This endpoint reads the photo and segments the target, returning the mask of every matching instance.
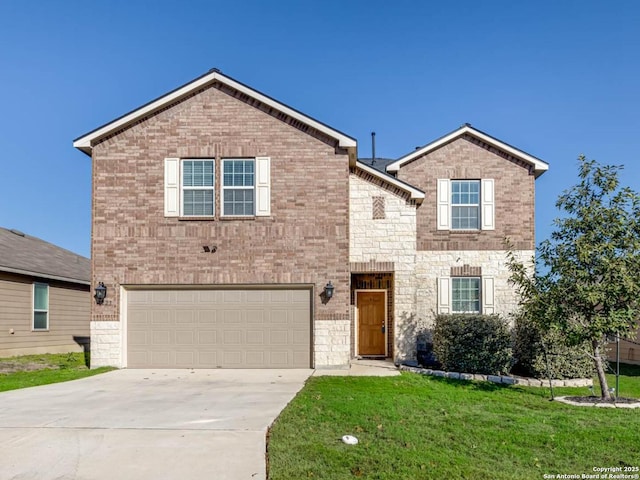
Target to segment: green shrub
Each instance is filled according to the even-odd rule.
[[[514,374],[538,378],[548,378],[549,374],[554,379],[591,378],[594,372],[593,361],[585,352],[589,349],[585,346],[568,347],[562,340],[560,332],[548,329],[544,334],[539,324],[524,314],[517,314],[514,320],[513,339],[513,352],[515,363],[513,370]],[[547,371],[547,359],[549,364],[549,371]],[[545,347],[547,355],[545,360]]]
[[[436,316],[433,334],[433,349],[444,370],[468,373],[476,373],[497,375],[507,373],[512,363],[511,335],[507,324],[498,315],[461,314],[441,315]]]

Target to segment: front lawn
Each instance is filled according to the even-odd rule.
[[[0,392],[5,391],[72,380],[91,376],[113,370],[107,367],[90,370],[87,366],[87,359],[83,353],[65,353],[63,354],[49,354],[33,355],[5,358],[0,358]]]
[[[421,479],[442,478],[541,479],[546,474],[594,474],[594,467],[621,466],[640,467],[640,410],[576,407],[549,401],[549,390],[540,388],[504,387],[489,383],[465,382],[406,373],[398,377],[312,377],[271,428],[268,448],[270,480],[311,478],[322,479]],[[625,368],[620,384],[622,396],[636,396],[640,391],[640,368]],[[589,395],[589,389],[555,389],[556,395]],[[340,439],[345,434],[355,435],[360,441],[356,446],[344,445]]]

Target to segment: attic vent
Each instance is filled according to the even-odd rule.
[[[15,229],[11,229],[10,232],[16,235],[21,237],[25,237],[25,233],[24,233],[20,231]]]

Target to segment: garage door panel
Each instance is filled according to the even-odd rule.
[[[243,291],[224,290],[223,293],[223,298],[222,302],[225,304],[240,304],[243,300]]]
[[[238,324],[242,323],[242,312],[238,310],[225,310],[222,312],[223,318],[223,323],[228,324]]]
[[[264,345],[265,341],[265,332],[261,330],[246,330],[246,343],[249,345]]]
[[[175,334],[176,341],[176,345],[195,345],[195,332],[191,331],[177,331]]]
[[[247,305],[256,304],[263,304],[265,300],[265,292],[260,290],[250,290],[245,293],[246,297],[245,301]]]
[[[193,306],[196,302],[197,292],[192,290],[180,290],[174,292],[175,298],[175,303],[178,304]]]
[[[175,351],[175,359],[176,365],[195,365],[196,360],[194,351]]]
[[[169,310],[165,310],[153,309],[149,314],[147,318],[149,322],[155,325],[166,325],[171,323],[171,313]]]
[[[163,351],[151,351],[151,362],[154,366],[159,367],[169,367],[171,364],[170,360],[172,355],[167,349]]]
[[[269,331],[269,342],[273,345],[287,345],[289,342],[289,334],[288,330],[274,330]]]
[[[184,310],[182,309],[180,310],[176,310],[175,315],[175,320],[176,324],[196,324],[196,313],[191,309]]]
[[[242,290],[173,290],[153,291],[131,290],[127,294],[128,347],[128,368],[164,367],[169,368],[309,368],[311,361],[311,346],[310,290],[253,289]]]
[[[212,368],[212,365],[218,365],[219,363],[217,359],[217,351],[198,351],[198,361],[196,366],[204,368]]]
[[[198,333],[198,345],[215,345],[217,342],[217,331],[201,330]]]
[[[169,345],[171,342],[171,337],[173,332],[166,330],[156,330],[152,332],[151,339],[153,345]]]
[[[243,336],[241,330],[230,330],[228,329],[223,331],[223,341],[225,345],[230,346],[234,346],[242,344],[242,338]]]

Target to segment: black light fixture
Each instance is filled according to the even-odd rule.
[[[328,299],[332,298],[334,291],[334,286],[330,280],[325,286],[324,289],[325,297]]]
[[[105,297],[106,297],[107,289],[103,282],[99,282],[98,286],[95,289],[95,293],[94,297],[96,302],[96,304],[100,305],[103,304]]]

